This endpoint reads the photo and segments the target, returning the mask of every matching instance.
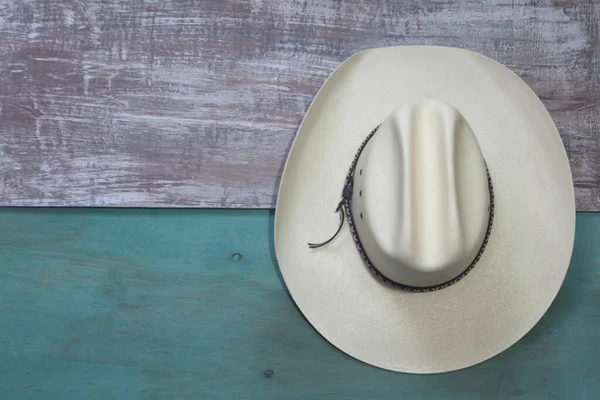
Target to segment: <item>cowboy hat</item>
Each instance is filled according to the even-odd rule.
[[[574,241],[575,209],[573,186],[569,165],[558,131],[540,100],[522,80],[494,60],[468,50],[431,46],[402,46],[367,50],[353,55],[336,69],[317,94],[305,116],[289,154],[280,185],[275,218],[275,250],[281,273],[291,296],[312,326],[337,348],[366,363],[389,370],[413,373],[439,373],[465,368],[491,358],[516,342],[536,324],[554,300],[566,274]]]

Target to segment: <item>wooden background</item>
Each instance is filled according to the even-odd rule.
[[[508,350],[486,362],[465,370],[439,375],[408,375],[381,370],[348,357],[321,337],[302,316],[286,292],[275,261],[272,241],[273,211],[258,210],[164,210],[46,209],[0,209],[0,226],[12,227],[0,237],[0,250],[3,266],[0,270],[0,396],[3,400],[96,399],[140,400],[175,399],[206,400],[213,399],[334,400],[451,399],[464,400],[525,399],[597,400],[600,390],[600,247],[597,239],[600,232],[600,213],[578,213],[573,257],[564,284],[547,313],[527,335]]]
[[[575,183],[578,210],[600,210],[600,140],[598,107],[600,103],[600,5],[597,1],[537,0],[520,1],[430,0],[412,1],[372,0],[270,1],[128,0],[0,0],[0,205],[208,207],[273,207],[284,159],[304,113],[318,88],[339,63],[355,52],[372,47],[413,44],[436,44],[469,48],[503,62],[531,85],[551,112],[564,141],[570,159]]]

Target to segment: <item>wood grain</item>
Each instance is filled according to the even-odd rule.
[[[339,63],[355,52],[372,47],[414,44],[437,44],[471,49],[496,59],[515,71],[537,92],[551,112],[567,148],[575,181],[578,210],[600,210],[600,142],[598,107],[600,103],[600,4],[595,1],[533,1],[425,0],[411,2],[348,0],[293,1],[105,0],[0,0],[0,147],[0,205],[203,207],[273,207],[284,160],[304,113],[319,87]]]
[[[268,399],[532,399],[597,399],[600,388],[600,311],[600,248],[596,243],[600,232],[600,214],[578,213],[576,239],[572,262],[564,284],[549,311],[527,336],[502,354],[472,368],[448,374],[423,376],[394,373],[371,367],[343,354],[317,334],[294,306],[279,277],[272,250],[272,212],[231,210],[6,209],[0,209],[0,225],[11,228],[0,237],[0,250],[3,262],[0,271],[0,392],[3,399]]]

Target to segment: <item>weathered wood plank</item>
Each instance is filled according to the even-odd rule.
[[[600,248],[596,243],[600,232],[600,214],[578,213],[574,254],[566,280],[550,310],[526,337],[501,355],[472,368],[444,375],[420,376],[391,373],[364,364],[341,353],[315,332],[294,306],[280,281],[272,250],[272,214],[266,211],[202,210],[0,209],[0,225],[10,228],[0,238],[0,390],[3,399],[285,399],[398,399],[448,398],[459,399],[596,399],[600,390],[600,310]]]
[[[407,44],[441,44],[472,49],[501,61],[529,83],[551,111],[567,147],[574,175],[578,210],[600,210],[600,154],[597,110],[600,103],[600,5],[594,1],[533,1],[425,0],[418,2],[397,2],[390,0],[307,1],[89,0],[0,0],[0,156],[0,205],[273,207],[282,166],[302,116],[319,87],[338,64],[353,53],[366,48]]]

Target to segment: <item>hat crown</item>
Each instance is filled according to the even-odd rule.
[[[358,235],[368,256],[377,269],[389,279],[410,286],[424,287],[442,284],[454,278],[467,269],[477,255],[486,236],[489,220],[490,197],[486,165],[477,140],[471,128],[461,113],[451,105],[435,100],[424,100],[406,105],[395,111],[384,121],[366,146],[358,160],[354,176],[352,211]]]

